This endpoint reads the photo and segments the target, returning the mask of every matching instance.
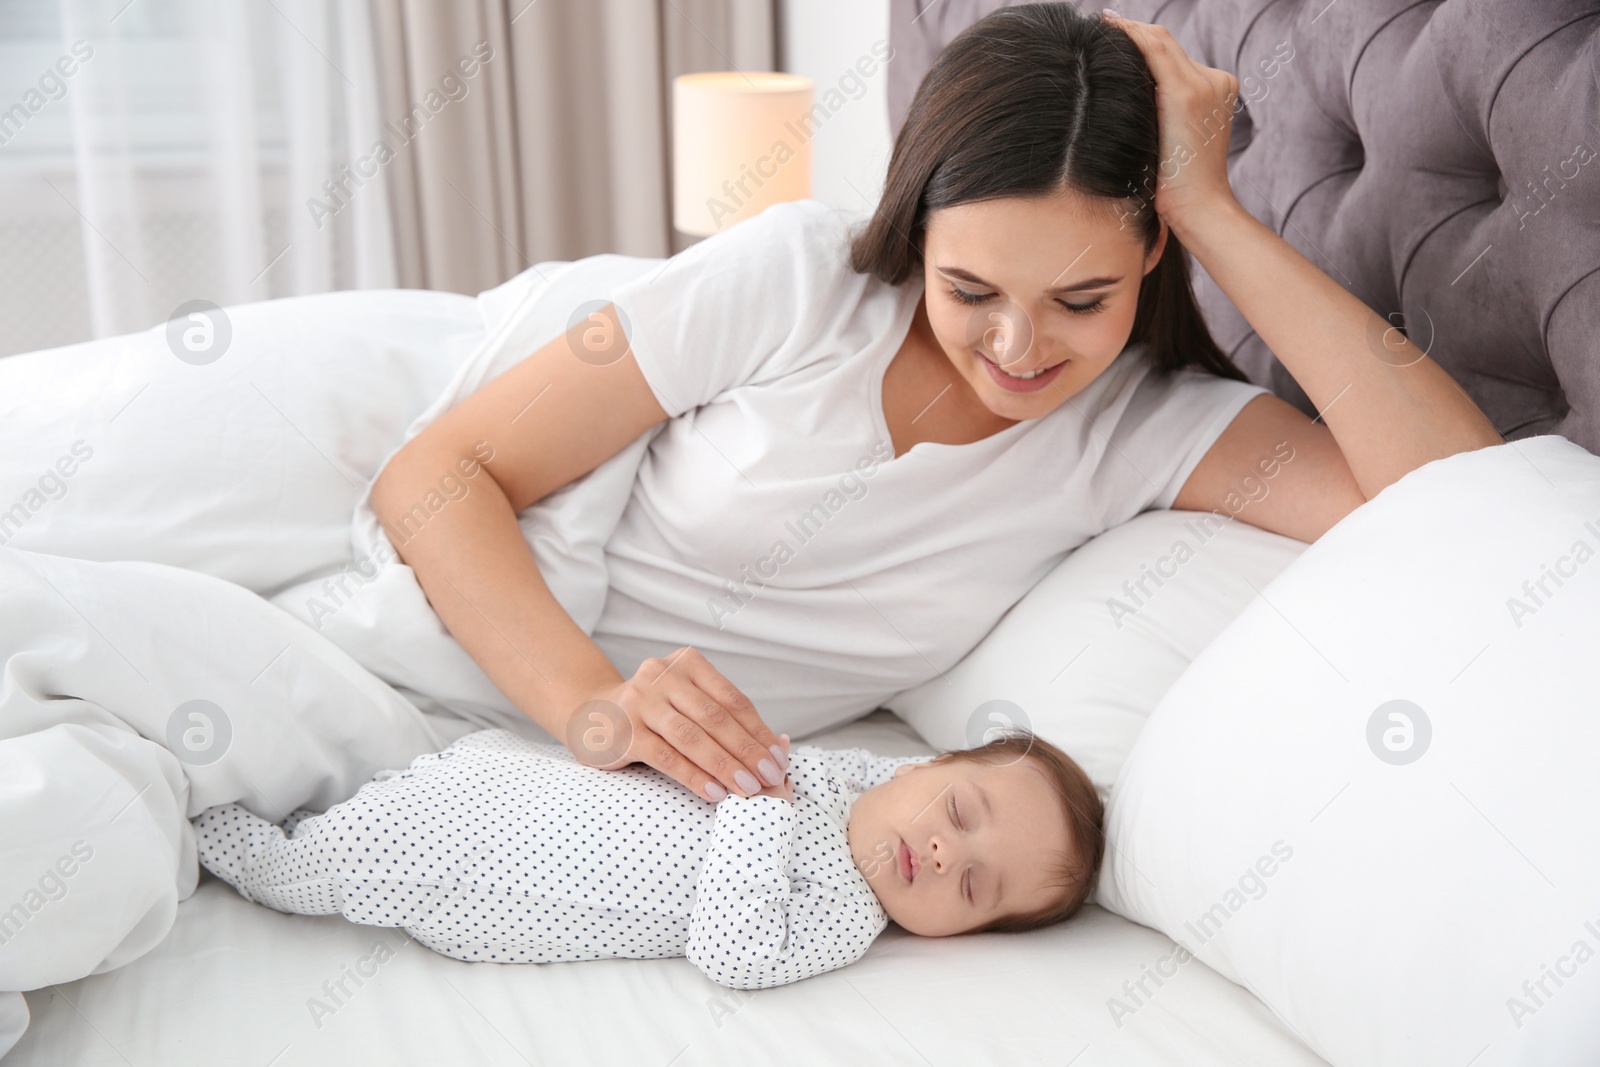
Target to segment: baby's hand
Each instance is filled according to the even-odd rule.
[[[784,781],[780,786],[772,787],[764,787],[757,795],[780,797],[794,803],[794,795],[792,779],[786,774]]]
[[[765,787],[755,795],[762,795],[780,797],[786,799],[792,804],[794,800],[793,781],[792,776],[786,771],[782,785]],[[789,734],[780,734],[780,741],[787,756],[789,752]]]

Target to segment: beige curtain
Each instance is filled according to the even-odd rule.
[[[372,0],[389,159],[380,164],[390,187],[400,286],[477,293],[536,263],[610,252],[642,256],[669,256],[695,240],[674,232],[671,217],[671,83],[678,74],[715,70],[775,70],[777,55],[775,0]]]

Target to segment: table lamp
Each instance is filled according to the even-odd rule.
[[[674,227],[682,233],[704,237],[755,215],[774,203],[811,197],[812,161],[810,142],[815,133],[812,108],[813,82],[807,77],[785,73],[725,71],[679,75],[673,80]]]

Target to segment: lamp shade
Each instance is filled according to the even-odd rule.
[[[812,80],[787,73],[728,71],[679,75],[673,83],[674,226],[687,235],[706,236],[759,213],[772,203],[810,198],[812,183]]]

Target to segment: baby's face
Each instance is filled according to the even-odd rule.
[[[852,857],[890,918],[910,932],[926,937],[963,933],[996,918],[1036,911],[1059,899],[1062,891],[1047,884],[1049,868],[1058,854],[1076,847],[1059,801],[1034,761],[1025,758],[1003,767],[961,762],[905,764],[897,768],[894,778],[863,793],[852,806],[847,832]]]

